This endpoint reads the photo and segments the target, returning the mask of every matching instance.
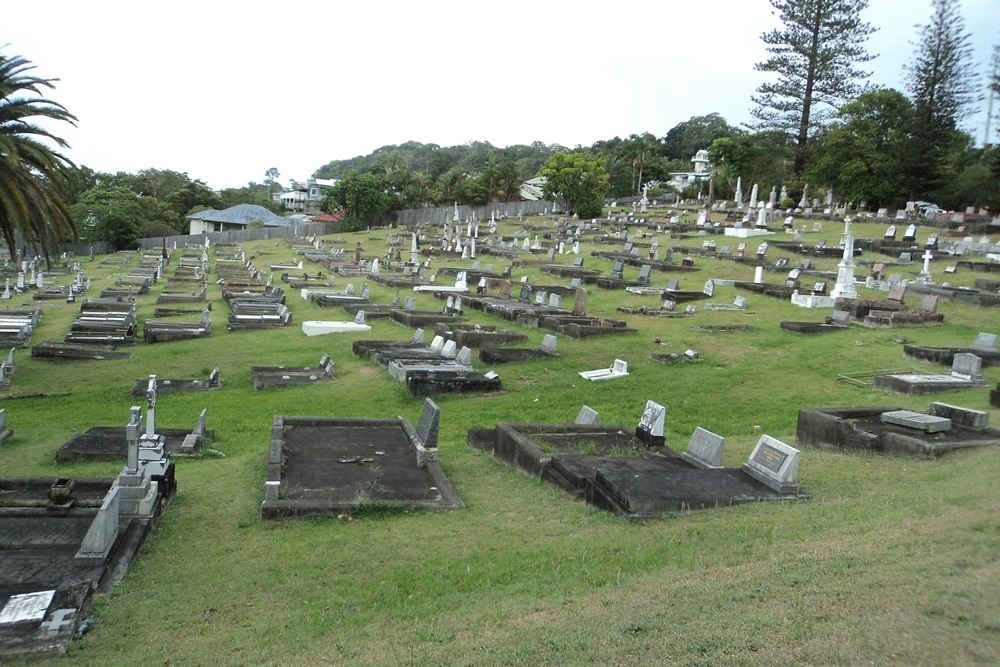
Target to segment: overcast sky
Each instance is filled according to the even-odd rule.
[[[768,0],[701,0],[697,2],[460,2],[308,2],[250,3],[35,0],[0,28],[4,55],[22,55],[37,66],[34,75],[60,79],[51,95],[78,117],[78,128],[56,128],[71,143],[70,159],[97,170],[134,172],[148,167],[181,171],[218,189],[262,181],[269,166],[280,170],[280,181],[304,180],[327,161],[366,154],[381,146],[411,140],[448,146],[479,139],[500,147],[539,141],[572,147],[646,131],[660,137],[689,117],[718,112],[734,125],[748,121],[752,93],[763,79],[753,66],[767,56],[760,34],[779,25]],[[869,40],[871,83],[903,89],[903,64],[911,58],[918,33],[914,26],[930,20],[931,0],[871,0],[864,17],[880,30]],[[1000,42],[1000,11],[995,0],[963,0],[962,7],[980,72],[985,76],[993,45]],[[983,140],[985,105],[967,124],[979,144]]]

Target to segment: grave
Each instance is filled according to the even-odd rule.
[[[553,334],[545,335],[539,348],[535,349],[517,348],[481,348],[480,353],[480,360],[487,364],[493,365],[518,361],[525,361],[551,358],[558,356],[557,349],[557,339]]]
[[[58,360],[100,360],[127,359],[131,356],[129,352],[118,351],[114,345],[101,345],[93,344],[47,341],[31,347],[31,357],[36,358]]]
[[[84,461],[111,461],[126,460],[128,453],[128,429],[120,427],[94,426],[83,432],[74,434],[57,450],[55,457],[57,462],[62,463]],[[171,456],[196,456],[202,453],[204,447],[214,441],[215,432],[205,428],[207,409],[202,409],[193,429],[168,429],[156,426],[155,434],[161,438],[166,452]],[[159,382],[155,381],[155,375],[146,381],[144,394],[148,402],[147,421],[151,422],[155,417],[155,404],[157,396],[161,393]]]
[[[141,408],[134,405],[126,432],[127,462],[117,479],[71,478],[0,478],[0,533],[3,537],[3,547],[0,551],[0,659],[10,660],[64,653],[84,618],[92,593],[107,593],[127,572],[151,532],[153,521],[175,494],[174,468],[150,422],[145,434],[140,435]]]
[[[429,398],[424,403],[421,419],[416,429],[406,418],[378,419],[278,416],[274,417],[261,514],[264,520],[314,516],[338,516],[344,513],[362,512],[371,507],[390,507],[400,510],[443,510],[464,508],[464,504],[438,464],[437,429],[439,410]]]
[[[894,406],[804,409],[799,412],[795,439],[799,445],[930,459],[954,450],[973,447],[1000,445],[1000,431],[988,428],[988,413],[941,403],[932,403],[925,414]]]
[[[700,440],[693,437],[685,457],[664,446],[652,446],[635,434],[644,429],[610,425],[511,423],[502,422],[490,429],[470,429],[467,442],[471,448],[489,452],[523,472],[560,488],[573,498],[629,519],[636,519],[767,500],[804,498],[797,486],[798,451],[771,438],[758,445],[747,464],[753,471],[711,467],[721,462],[722,444],[717,436]],[[654,428],[660,419],[650,412]],[[777,465],[781,454],[786,458]]]
[[[203,380],[195,379],[157,379],[157,395],[166,395],[183,392],[214,390],[221,388],[220,374],[217,366],[210,373],[207,379]],[[148,388],[148,379],[136,379],[133,384],[131,392],[133,396],[140,397],[146,395]]]
[[[251,374],[254,388],[258,390],[277,387],[328,382],[335,379],[335,366],[333,360],[325,353],[321,358],[317,367],[286,367],[282,366],[272,367],[251,367]]]
[[[997,335],[980,332],[969,347],[944,347],[922,346],[908,343],[904,345],[904,357],[948,365],[952,364],[956,354],[965,353],[974,354],[981,359],[981,367],[989,367],[1000,366],[1000,352],[997,348]]]
[[[579,375],[585,379],[593,381],[598,381],[621,378],[629,375],[627,362],[620,359],[615,359],[612,365],[607,368],[579,372]]]
[[[365,323],[366,315],[365,310],[359,310],[353,321],[327,321],[311,320],[302,322],[302,331],[307,336],[313,336],[337,333],[364,331],[371,331],[371,326]]]
[[[946,374],[893,373],[873,376],[873,389],[912,395],[949,391],[955,391],[988,386],[981,373],[981,360],[978,356],[968,353],[954,354],[951,372]]]
[[[147,343],[156,343],[207,337],[212,334],[212,323],[209,308],[202,310],[200,322],[172,322],[161,320],[145,320],[143,328],[143,340]]]

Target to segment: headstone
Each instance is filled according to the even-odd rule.
[[[708,279],[704,285],[703,290],[703,294],[709,297],[714,296],[714,292],[715,284],[713,279]]]
[[[652,446],[662,446],[666,443],[663,434],[666,411],[666,407],[659,404],[651,400],[647,400],[645,408],[641,416],[636,432],[636,436],[641,440]]]
[[[958,353],[954,355],[951,371],[951,376],[962,379],[979,382],[983,379],[981,372],[982,361],[980,357],[970,353]]]
[[[935,295],[927,295],[922,298],[921,303],[920,310],[927,313],[937,313],[938,297]]]
[[[742,466],[742,470],[759,481],[778,493],[787,494],[798,493],[797,477],[800,455],[799,451],[768,435],[762,435],[748,459]]]
[[[583,288],[576,289],[573,311],[573,315],[582,316],[586,314],[587,296],[587,290]]]
[[[580,425],[597,425],[599,422],[599,414],[591,408],[585,405],[584,405],[578,414],[574,423]]]
[[[998,338],[997,334],[989,334],[981,331],[976,337],[970,347],[974,349],[986,351],[996,351]]]
[[[927,411],[929,415],[946,418],[954,425],[958,425],[963,427],[977,429],[984,429],[989,427],[989,412],[938,402],[931,402]]]
[[[697,426],[688,444],[687,449],[681,456],[685,460],[699,468],[716,469],[722,467],[725,439],[719,435]]]
[[[907,227],[907,228],[904,234],[903,241],[906,242],[911,242],[916,240],[916,225],[912,224]]]
[[[416,431],[417,436],[425,447],[430,448],[436,448],[438,444],[439,431],[440,409],[431,399],[425,399],[421,415]]]
[[[887,297],[887,300],[894,301],[901,303],[903,302],[906,288],[902,285],[896,284],[890,287]]]
[[[879,418],[881,422],[920,430],[929,433],[936,433],[950,430],[952,426],[951,419],[907,410],[896,410],[882,413]]]
[[[552,355],[557,354],[557,340],[556,336],[547,333],[543,338],[540,348],[540,351]]]

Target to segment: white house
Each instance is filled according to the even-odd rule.
[[[711,166],[706,148],[698,151],[691,161],[693,165],[693,171],[689,172],[671,172],[669,184],[679,190],[681,190],[699,181],[708,180],[711,175]]]
[[[324,179],[310,178],[305,184],[293,183],[291,188],[283,192],[272,195],[273,200],[280,202],[286,210],[297,212],[313,213],[319,210],[319,206],[325,191],[336,183],[338,179]]]

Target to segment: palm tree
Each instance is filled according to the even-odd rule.
[[[66,142],[33,122],[36,118],[65,121],[75,125],[76,118],[61,105],[43,96],[43,89],[52,89],[54,79],[44,79],[27,73],[36,67],[21,56],[6,56],[0,53],[0,231],[12,257],[17,259],[16,232],[22,232],[25,241],[39,241],[47,261],[57,250],[59,241],[69,237],[76,238],[76,229],[63,193],[63,185],[69,181],[76,166],[56,149],[69,147]]]

